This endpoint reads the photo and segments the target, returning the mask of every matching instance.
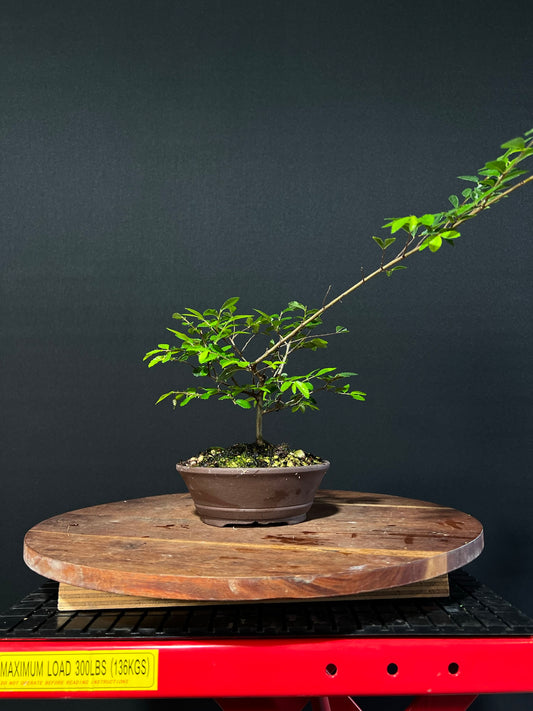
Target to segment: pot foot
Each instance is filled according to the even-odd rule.
[[[301,515],[271,520],[258,520],[252,519],[248,520],[213,518],[200,516],[202,522],[206,524],[219,527],[230,526],[253,526],[257,525],[264,526],[268,526],[285,524],[290,525],[300,523],[306,520],[306,514]]]

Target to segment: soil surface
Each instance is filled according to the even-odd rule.
[[[276,445],[268,443],[261,445],[252,442],[251,444],[236,444],[230,447],[212,447],[187,460],[180,462],[182,465],[202,467],[221,467],[236,468],[251,467],[255,468],[270,467],[283,467],[306,466],[318,464],[323,461],[320,457],[307,453],[300,449],[291,449],[287,443]]]

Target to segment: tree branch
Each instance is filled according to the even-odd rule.
[[[420,251],[420,245],[426,239],[427,233],[412,249],[406,249],[413,240],[408,241],[400,253],[393,259],[385,265],[381,264],[378,268],[358,281],[319,309],[290,332],[281,338],[254,361],[251,366],[257,365],[283,345],[294,338],[298,333],[315,319],[323,314],[347,296],[351,294],[373,278],[389,270],[414,254]],[[520,187],[533,180],[532,175],[495,196],[484,204],[476,205],[469,215],[473,217],[513,192]],[[466,221],[466,216],[456,221],[453,225],[448,224],[437,232],[435,236],[450,229],[450,226],[456,226]]]

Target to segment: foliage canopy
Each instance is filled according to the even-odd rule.
[[[161,343],[145,355],[149,366],[176,361],[190,365],[193,376],[208,383],[170,391],[160,396],[157,402],[170,398],[174,406],[182,407],[194,400],[225,399],[241,408],[255,410],[256,444],[263,444],[263,415],[286,409],[296,412],[319,409],[315,395],[323,390],[362,401],[366,393],[352,388],[348,381],[355,373],[337,371],[336,367],[323,367],[295,375],[288,372],[291,355],[303,349],[317,351],[328,347],[327,336],[348,332],[340,325],[331,332],[322,332],[322,316],[327,310],[377,276],[384,275],[389,277],[395,272],[406,268],[405,261],[412,256],[427,249],[434,254],[445,244],[453,245],[461,237],[460,226],[508,196],[515,190],[533,180],[533,176],[522,178],[526,173],[519,164],[533,154],[533,129],[503,144],[504,153],[494,160],[489,161],[474,175],[458,176],[469,185],[459,195],[453,194],[448,197],[451,208],[435,213],[392,218],[382,227],[390,232],[390,237],[372,237],[382,253],[379,265],[368,275],[364,275],[346,290],[319,308],[309,308],[297,301],[292,301],[278,313],[268,314],[258,309],[240,315],[237,310],[238,297],[230,297],[218,308],[211,308],[201,312],[191,307],[172,315],[180,327],[167,329],[176,339],[173,344]]]

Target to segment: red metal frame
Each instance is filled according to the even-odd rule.
[[[309,700],[305,698],[291,698],[263,699],[252,698],[248,699],[232,699],[216,700],[223,711],[301,711]],[[437,696],[417,697],[405,711],[466,711],[477,696],[470,695],[468,696]],[[319,697],[311,699],[312,711],[364,711],[349,697]]]
[[[416,696],[407,711],[465,711],[478,694],[507,693],[533,693],[533,637],[508,638],[392,638],[261,639],[169,641],[149,640],[62,641],[25,639],[0,640],[0,653],[81,650],[159,650],[158,689],[149,691],[116,690],[110,691],[77,691],[66,694],[60,691],[0,692],[0,698],[123,697],[153,697],[214,698],[225,711],[298,711],[312,698],[314,711],[357,711],[358,707],[348,696]]]

